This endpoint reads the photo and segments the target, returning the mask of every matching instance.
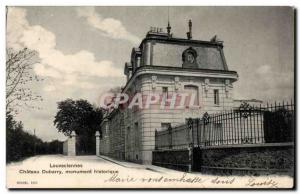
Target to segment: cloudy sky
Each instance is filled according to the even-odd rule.
[[[125,84],[125,78],[122,73],[125,61],[129,61],[132,47],[137,47],[151,26],[166,27],[169,10],[165,7],[9,7],[7,22],[7,46],[15,49],[19,49],[25,46],[38,52],[41,61],[35,65],[32,73],[44,78],[44,81],[34,85],[33,90],[42,96],[44,101],[37,104],[42,110],[23,109],[18,115],[18,119],[23,121],[25,128],[31,131],[35,129],[38,136],[45,140],[59,139],[64,140],[64,136],[58,133],[53,124],[53,119],[57,110],[56,102],[69,98],[78,99],[86,99],[95,104],[103,91],[116,86],[121,86]],[[294,48],[294,41],[293,10],[288,7],[170,7],[169,12],[173,35],[177,37],[184,37],[187,30],[187,21],[192,18],[193,24],[193,39],[208,40],[216,34],[224,43],[224,52],[229,69],[237,71],[240,79],[234,85],[236,99],[259,99],[264,101],[287,100],[293,98]]]

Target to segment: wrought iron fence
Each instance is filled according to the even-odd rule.
[[[155,149],[179,149],[187,147],[191,141],[190,138],[190,136],[187,130],[187,125],[182,125],[175,127],[172,128],[170,124],[168,128],[169,129],[162,131],[156,131],[155,134]]]
[[[172,128],[170,125],[167,130],[156,132],[155,135],[155,149],[179,149],[191,146],[195,147],[208,146],[228,145],[241,144],[275,143],[286,142],[293,142],[294,134],[294,103],[292,102],[275,103],[264,106],[253,107],[246,103],[242,103],[239,108],[217,114],[211,114],[205,113],[202,118],[194,119],[190,119],[186,124]]]

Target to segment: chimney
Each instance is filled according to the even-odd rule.
[[[192,39],[192,22],[190,19],[188,24],[189,26],[189,32],[187,32],[187,36],[188,40]]]
[[[171,29],[170,22],[168,21],[167,31],[168,35],[170,35]]]

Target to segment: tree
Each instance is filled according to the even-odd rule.
[[[33,108],[35,107],[29,105],[29,101],[42,100],[41,96],[34,94],[28,84],[37,81],[42,81],[38,77],[31,72],[33,64],[37,63],[38,59],[37,52],[30,50],[26,48],[16,51],[12,48],[8,48],[6,54],[6,112],[17,112],[16,106],[17,107],[24,105]]]
[[[6,118],[6,162],[8,163],[12,161],[17,161],[34,155],[47,154],[57,154],[62,153],[63,143],[57,140],[48,143],[43,141],[37,137],[25,131],[22,122],[15,121],[13,115],[7,111]]]
[[[110,89],[109,88],[109,92],[115,94],[113,95],[117,95],[117,94],[122,92],[122,87],[118,86],[115,87]]]
[[[95,107],[85,100],[78,100],[76,101],[71,99],[67,99],[58,103],[58,111],[56,115],[54,120],[54,124],[58,130],[58,131],[63,133],[64,135],[69,136],[73,130],[75,131],[79,138],[80,143],[81,151],[86,153],[90,153],[94,152],[95,148],[94,142],[95,138],[94,136],[96,131],[99,130],[100,132],[100,125],[103,117],[101,109]]]
[[[104,104],[110,108],[106,108],[102,107],[102,111],[106,113],[108,113],[112,111],[112,110],[116,108],[113,106],[109,106],[113,104],[110,103],[113,103],[117,97],[119,93],[123,92],[122,91],[122,87],[117,86],[117,87],[112,88],[107,91],[107,92],[111,94],[111,96],[107,99],[105,99],[104,103],[106,103]]]

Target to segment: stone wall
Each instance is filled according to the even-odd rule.
[[[294,168],[294,147],[292,143],[275,143],[273,144],[266,144],[230,146],[219,146],[214,148],[200,149],[195,149],[193,154],[194,162],[193,166],[193,170],[210,173],[224,174],[242,174],[249,173],[253,175],[263,174],[268,173],[287,173],[292,175]]]
[[[183,149],[181,150],[157,150],[153,151],[152,156],[153,159],[152,164],[155,165],[164,167],[177,170],[185,171],[189,171],[191,168],[191,154],[189,150],[187,149]]]
[[[113,158],[117,158],[123,160],[125,159],[125,131],[124,120],[124,116],[122,111],[117,111],[116,113],[117,115],[111,118],[110,123],[110,131],[109,129],[110,137],[110,154]]]
[[[109,128],[109,121],[108,119],[104,119],[101,125],[101,134],[102,134],[100,138],[100,154],[107,155],[111,154],[110,153],[110,145]]]
[[[102,154],[118,159],[124,160],[125,158],[125,132],[124,119],[124,115],[123,111],[117,110],[110,116],[110,118],[104,120],[101,127],[102,129],[102,136],[101,136],[99,145],[100,147],[100,154]]]
[[[291,143],[278,143],[276,144],[266,144],[225,146],[210,147],[204,148],[197,148],[189,149],[189,148],[178,150],[155,150],[152,155],[153,159],[152,164],[155,165],[177,170],[188,171],[196,171],[204,173],[223,175],[243,175],[247,174],[251,175],[280,174],[286,174],[292,176],[294,175],[294,163],[295,159],[294,154],[294,145]]]

